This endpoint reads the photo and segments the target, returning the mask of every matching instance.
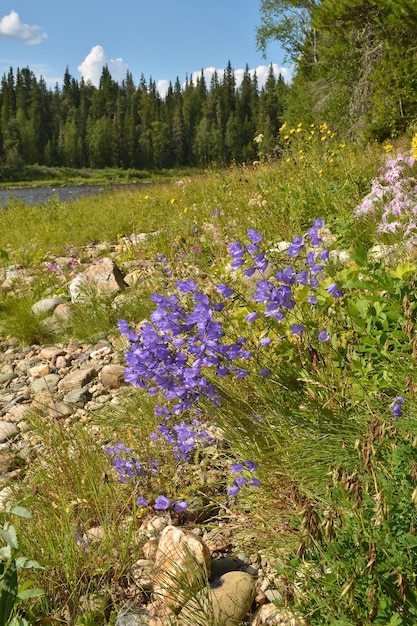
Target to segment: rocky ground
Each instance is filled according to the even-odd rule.
[[[283,594],[274,572],[274,567],[259,555],[244,554],[233,541],[233,534],[223,520],[215,531],[201,524],[197,527],[182,527],[166,513],[162,515],[155,511],[140,528],[145,544],[131,573],[137,589],[130,602],[121,609],[117,619],[117,626],[224,626],[246,624],[253,626],[280,624],[296,625],[302,623],[283,607]],[[126,388],[124,381],[124,354],[113,338],[103,338],[91,346],[72,339],[66,344],[20,346],[17,339],[4,337],[0,339],[0,509],[6,503],[10,493],[10,481],[19,479],[23,475],[26,462],[41,443],[31,434],[30,417],[35,411],[53,419],[59,419],[65,428],[71,428],[74,423],[82,422],[100,437],[99,428],[90,423],[92,414],[108,403],[118,403]],[[33,308],[33,315],[47,314],[47,322],[51,325],[71,314],[71,305],[83,284],[93,284],[98,288],[114,292],[115,296],[136,281],[140,268],[133,268],[129,275],[120,271],[110,256],[93,261],[71,280],[68,299],[50,297],[39,301]],[[16,275],[21,268],[12,267],[4,269],[1,287],[8,290],[13,288]],[[55,259],[55,263],[63,263],[63,259]],[[195,590],[187,594],[186,589]]]

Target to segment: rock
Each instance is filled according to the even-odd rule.
[[[152,560],[144,559],[139,559],[133,566],[131,570],[131,574],[134,581],[137,586],[143,591],[148,591],[152,590],[153,586],[153,568],[154,564]]]
[[[211,563],[211,556],[209,550],[200,537],[191,532],[172,526],[167,526],[161,533],[155,560],[155,569],[153,590],[156,598],[160,600],[172,610],[177,611],[200,589],[204,587],[210,577]]]
[[[50,368],[48,364],[42,363],[43,364],[36,365],[30,368],[29,369],[29,375],[35,378],[40,378],[47,375],[51,373]]]
[[[256,611],[250,623],[251,626],[273,626],[277,625],[284,626],[305,626],[305,622],[296,616],[289,610],[278,607],[273,604],[265,604]]]
[[[16,424],[12,422],[8,422],[0,419],[0,442],[4,442],[8,440],[12,439],[20,432]]]
[[[67,392],[74,389],[81,388],[88,384],[91,380],[97,376],[97,369],[89,367],[84,369],[77,369],[73,371],[60,380],[58,387],[59,391],[63,393]]]
[[[92,396],[90,392],[86,387],[81,387],[83,388],[72,389],[64,396],[63,401],[69,405],[73,405],[84,406],[87,402],[91,400]]]
[[[2,453],[0,456],[0,476],[8,473],[19,467],[21,465],[21,461],[14,454],[8,453]]]
[[[145,559],[149,560],[153,562],[155,561],[158,547],[158,541],[155,539],[150,539],[144,544],[142,549]]]
[[[65,350],[57,346],[43,346],[40,351],[39,356],[42,359],[53,362],[60,356],[65,356]]]
[[[5,421],[9,421],[14,423],[18,423],[26,418],[33,413],[33,409],[29,405],[25,404],[23,405],[16,405],[10,408],[7,412],[4,417]]]
[[[34,379],[31,383],[31,388],[34,394],[45,392],[49,392],[51,395],[57,392],[58,388],[58,384],[60,380],[60,376],[56,374],[49,374],[45,376],[37,379]]]
[[[141,607],[134,604],[127,604],[121,609],[117,618],[115,626],[171,626],[175,625],[174,616],[167,608],[162,606],[160,603],[154,602],[145,607]]]
[[[0,385],[3,384],[8,383],[14,379],[17,378],[17,374],[14,372],[8,372],[4,373],[1,373],[0,376]]]
[[[48,408],[48,416],[54,419],[58,419],[68,417],[74,413],[74,407],[64,402],[57,401],[52,403]]]
[[[58,305],[62,304],[66,302],[63,298],[55,297],[45,298],[35,303],[31,308],[32,313],[37,316],[48,314],[52,314]]]
[[[255,596],[255,579],[244,572],[228,572],[221,577],[209,588],[204,589],[185,605],[179,615],[181,626],[204,626],[208,624],[220,624],[224,626],[238,626],[249,612]]]
[[[125,368],[121,365],[112,364],[110,365],[105,365],[101,370],[99,374],[99,379],[102,384],[105,388],[109,388],[114,389],[119,388],[124,382],[124,374]]]
[[[62,303],[56,307],[53,313],[53,317],[58,321],[63,323],[69,321],[72,315],[72,309],[70,304],[68,303]]]
[[[4,511],[5,510],[7,506],[11,504],[14,496],[13,497],[13,492],[10,486],[7,486],[0,490],[0,511]]]
[[[124,290],[126,287],[121,271],[111,258],[105,257],[89,267],[85,272],[76,276],[70,283],[69,288],[72,302],[76,302],[80,298],[85,297],[89,292],[110,293]]]

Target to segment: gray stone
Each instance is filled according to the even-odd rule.
[[[81,388],[72,389],[65,395],[63,399],[64,403],[71,405],[77,405],[82,406],[87,403],[91,399],[92,395],[86,387]]]
[[[29,405],[25,404],[26,405],[16,405],[11,408],[5,415],[5,419],[9,421],[14,423],[18,423],[26,418],[34,412]]]
[[[19,430],[16,424],[2,420],[0,420],[0,443],[14,438],[19,432]]]
[[[34,379],[31,383],[31,388],[34,394],[45,392],[52,394],[56,393],[58,389],[58,384],[60,380],[60,376],[56,374],[49,374],[45,376],[37,379]]]
[[[13,372],[9,372],[7,373],[0,373],[0,385],[3,384],[7,383],[16,378],[17,378],[17,374]]]
[[[63,298],[55,297],[45,298],[35,303],[31,308],[32,313],[37,316],[48,314],[52,314],[58,305],[62,304],[66,302]]]

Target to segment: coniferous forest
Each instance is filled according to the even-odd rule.
[[[158,169],[185,166],[225,165],[249,161],[279,152],[278,131],[284,120],[295,126],[300,123],[326,123],[341,136],[365,142],[383,141],[415,130],[417,122],[417,49],[415,43],[417,8],[414,0],[260,0],[260,23],[257,28],[257,46],[265,52],[269,41],[279,41],[287,55],[285,63],[292,66],[292,82],[288,84],[270,68],[266,83],[260,88],[256,75],[246,66],[242,82],[238,84],[230,61],[221,75],[215,73],[208,85],[202,71],[198,79],[187,78],[183,84],[177,77],[164,96],[160,95],[153,80],[146,81],[142,74],[137,84],[129,71],[122,83],[116,82],[105,65],[98,87],[72,77],[67,67],[61,85],[51,89],[28,68],[10,69],[0,80],[0,165],[17,166],[34,164],[80,168]]]
[[[266,85],[259,90],[256,77],[247,67],[241,84],[237,87],[234,72],[229,63],[222,77],[214,74],[208,86],[203,74],[195,81],[188,78],[183,86],[177,79],[174,85],[170,84],[165,96],[161,98],[152,79],[147,82],[142,76],[137,86],[129,72],[121,85],[114,81],[107,67],[103,68],[99,88],[73,78],[67,69],[65,73],[62,88],[48,89],[43,79],[38,79],[29,68],[11,70],[2,78],[0,97],[0,162],[6,165],[37,164],[55,166],[103,168],[112,167],[143,169],[198,165],[203,166],[215,162],[223,164],[256,159],[258,152],[254,137],[262,133],[264,146],[272,150],[279,126],[282,122],[283,104],[287,86],[281,76],[276,78],[271,66]]]

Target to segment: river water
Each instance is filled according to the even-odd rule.
[[[71,201],[86,195],[96,195],[110,188],[106,185],[70,185],[69,186],[41,187],[0,188],[0,208],[6,208],[13,205],[14,201],[22,202],[30,205],[43,204],[53,197],[58,197],[60,201]]]

